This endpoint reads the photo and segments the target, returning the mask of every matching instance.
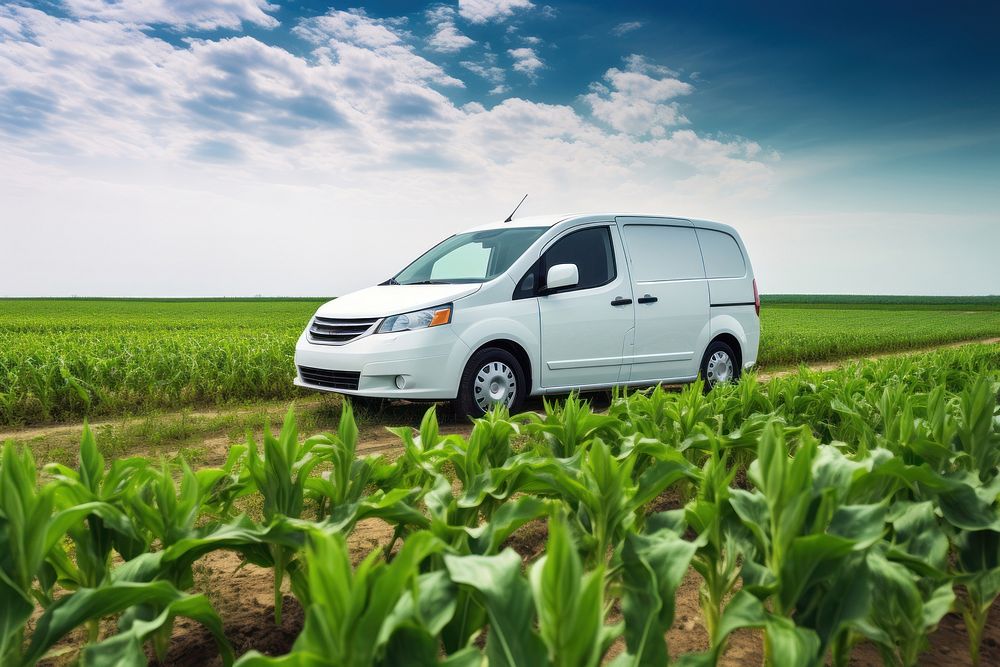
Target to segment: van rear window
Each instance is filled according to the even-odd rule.
[[[707,278],[727,278],[744,277],[746,273],[746,265],[741,251],[733,236],[723,232],[698,228],[697,233],[704,259]]]

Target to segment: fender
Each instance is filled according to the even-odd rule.
[[[702,349],[702,356],[707,348],[709,342],[721,334],[729,334],[735,337],[739,343],[741,348],[739,351],[741,359],[745,359],[748,346],[746,331],[740,322],[733,315],[725,313],[713,314],[709,322],[710,336]]]
[[[492,317],[472,323],[462,331],[459,337],[468,346],[469,350],[463,362],[463,369],[476,351],[491,341],[506,340],[515,343],[526,351],[530,364],[530,383],[532,396],[540,390],[539,369],[540,365],[539,324],[537,306],[534,300],[527,299],[514,304],[522,304],[524,308],[518,308],[507,316]]]

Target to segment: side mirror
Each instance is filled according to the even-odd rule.
[[[551,267],[548,271],[546,278],[546,283],[543,288],[545,292],[551,292],[559,288],[575,286],[579,281],[578,267],[574,264],[559,264]]]

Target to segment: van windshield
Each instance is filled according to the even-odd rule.
[[[403,284],[468,283],[484,282],[504,273],[547,228],[543,227],[516,227],[507,229],[493,229],[459,234],[446,239],[417,259],[391,279],[388,283]]]

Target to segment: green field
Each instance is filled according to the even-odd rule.
[[[183,407],[237,403],[266,399],[287,399],[299,394],[291,383],[293,375],[292,355],[295,341],[321,300],[298,299],[134,300],[24,300],[0,300],[0,424],[10,425]],[[1000,336],[1000,310],[987,300],[963,303],[851,304],[840,307],[826,300],[820,306],[768,304],[762,310],[761,368],[769,368],[881,352],[906,350],[950,342]]]
[[[999,631],[989,612],[1000,592],[1000,407],[1000,345],[972,345],[933,353],[861,362],[824,372],[805,370],[769,379],[672,392],[662,388],[616,396],[605,414],[575,396],[517,416],[496,409],[461,434],[443,434],[431,407],[418,428],[395,429],[397,456],[365,455],[349,404],[339,407],[339,428],[324,435],[300,436],[291,411],[280,433],[231,445],[217,465],[192,470],[184,460],[102,455],[101,444],[85,431],[75,465],[43,464],[32,447],[5,443],[0,463],[0,590],[3,595],[0,664],[31,667],[45,658],[88,665],[143,665],[155,648],[160,664],[219,664],[236,667],[445,665],[455,667],[682,665],[763,664],[774,667],[862,664],[997,664]],[[230,584],[235,571],[250,571],[236,588]],[[211,557],[229,564],[218,570],[205,565]]]
[[[1000,310],[980,310],[932,309],[903,309],[895,307],[861,307],[853,305],[841,308],[830,305],[819,307],[805,307],[797,305],[772,305],[762,307],[762,338],[760,348],[760,364],[764,369],[808,362],[830,360],[869,354],[902,351],[963,340],[982,339],[1000,336]]]

